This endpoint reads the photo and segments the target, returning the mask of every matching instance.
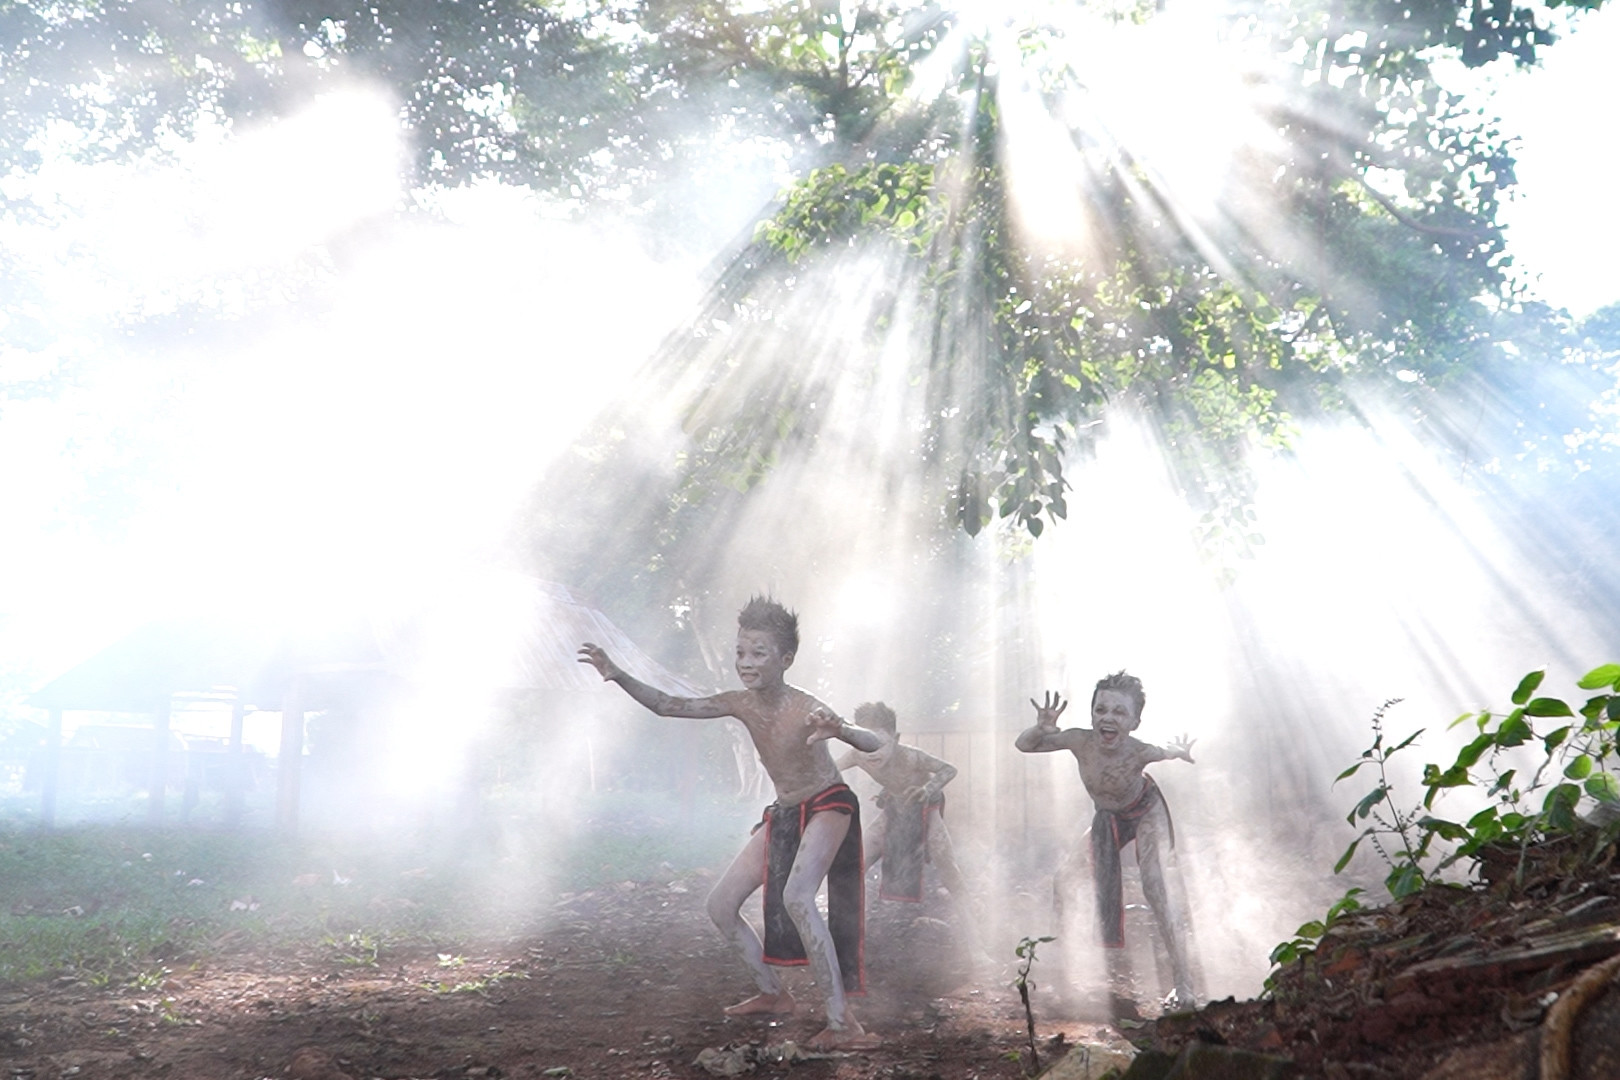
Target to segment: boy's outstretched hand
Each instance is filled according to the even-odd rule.
[[[607,655],[603,649],[593,643],[585,642],[578,651],[578,662],[589,664],[596,669],[604,681],[612,680],[623,672]]]
[[[1181,758],[1190,763],[1195,763],[1190,753],[1195,740],[1184,734],[1172,740],[1166,748],[1172,756]]]
[[[1068,702],[1063,700],[1058,692],[1047,691],[1044,697],[1044,703],[1037,703],[1034,698],[1029,699],[1037,712],[1036,724],[1041,728],[1056,729],[1058,719],[1067,708]]]
[[[806,715],[806,721],[811,730],[806,739],[806,745],[813,745],[818,742],[838,737],[844,721],[824,705],[818,705]]]

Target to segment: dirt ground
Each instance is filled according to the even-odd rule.
[[[707,1048],[804,1042],[823,1027],[819,1001],[804,969],[784,969],[785,980],[800,1001],[799,1014],[784,1022],[726,1019],[721,1007],[752,993],[750,980],[703,914],[703,879],[664,883],[626,883],[563,899],[536,933],[508,940],[456,946],[382,947],[374,966],[317,944],[278,951],[233,949],[227,940],[205,961],[183,956],[160,957],[172,974],[162,986],[143,990],[60,982],[0,993],[0,1061],[14,1080],[156,1077],[216,1080],[382,1078],[709,1077],[695,1060]],[[791,1064],[761,1064],[751,1075],[782,1074],[846,1078],[1018,1078],[1028,1054],[1023,1010],[1004,970],[975,969],[935,902],[920,906],[879,902],[868,925],[868,994],[857,1003],[858,1016],[885,1040],[879,1050]],[[1059,1032],[1075,1035],[1075,1024],[1041,1023],[1039,1048],[1049,1060],[1062,1053]],[[1109,1038],[1102,1024],[1084,1028]]]
[[[270,950],[222,940],[205,957],[155,956],[171,974],[159,987],[100,987],[68,980],[0,992],[0,1080],[157,1077],[205,1080],[592,1077],[710,1077],[699,1056],[730,1050],[782,1054],[822,1028],[818,998],[803,968],[783,972],[801,1007],[783,1022],[726,1019],[721,1008],[752,993],[749,981],[702,912],[707,881],[699,874],[672,881],[620,884],[557,900],[534,931],[498,941],[383,946],[374,954],[316,943]],[[1577,866],[1553,852],[1520,890],[1432,888],[1396,905],[1359,912],[1333,929],[1314,958],[1281,972],[1275,994],[1263,1000],[1214,1002],[1194,1013],[1117,1024],[1045,993],[1036,996],[1037,1047],[1046,1065],[1073,1046],[1180,1053],[1190,1045],[1228,1047],[1288,1058],[1301,1077],[1328,1080],[1535,1080],[1546,1040],[1567,1037],[1572,1049],[1571,1080],[1620,1078],[1620,877],[1611,857]],[[863,1022],[884,1040],[878,1050],[806,1060],[736,1060],[750,1075],[863,1080],[1009,1080],[1027,1075],[1026,1017],[1006,967],[972,955],[942,897],[918,905],[873,901],[867,940],[868,995],[856,1005]],[[1581,1011],[1561,1020],[1559,1003],[1599,976]]]

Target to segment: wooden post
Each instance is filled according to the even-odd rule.
[[[231,827],[239,826],[242,817],[244,793],[247,780],[243,738],[245,707],[238,691],[238,696],[233,700],[231,708],[230,734],[225,775],[226,824]]]
[[[278,829],[289,834],[296,831],[298,816],[299,788],[299,775],[304,742],[304,715],[299,677],[293,675],[284,692],[282,707],[281,738],[277,766],[278,781],[276,822]]]
[[[172,698],[166,693],[154,717],[152,770],[149,785],[148,818],[151,823],[160,824],[164,816],[164,804],[167,781],[168,751]]]
[[[55,825],[57,799],[61,759],[61,748],[63,725],[63,709],[59,706],[50,707],[43,764],[41,816],[42,824],[48,828]]]

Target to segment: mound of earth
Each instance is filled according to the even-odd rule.
[[[1593,858],[1590,839],[1572,837],[1519,854],[1517,849],[1496,853],[1483,864],[1484,885],[1472,888],[1435,885],[1388,907],[1358,911],[1334,925],[1312,955],[1279,971],[1268,1000],[1215,1002],[1199,1011],[1159,1018],[1133,1034],[1139,1046],[1175,1056],[1191,1045],[1223,1045],[1287,1058],[1300,1076],[1345,1080],[1615,1080],[1620,1075],[1620,885],[1614,844]]]

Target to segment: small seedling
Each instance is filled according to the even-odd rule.
[[[1028,1075],[1036,1075],[1040,1070],[1038,1051],[1036,1046],[1035,1025],[1030,999],[1030,990],[1035,985],[1029,978],[1036,954],[1038,944],[1056,941],[1054,936],[1043,936],[1038,938],[1023,937],[1014,951],[1021,962],[1013,984],[1018,991],[1026,1015],[1029,1058]]]

